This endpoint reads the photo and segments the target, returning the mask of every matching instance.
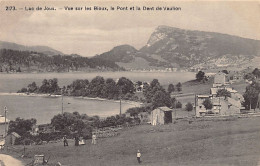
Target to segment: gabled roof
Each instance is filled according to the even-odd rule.
[[[212,96],[210,95],[197,95],[198,98],[210,98]]]
[[[16,138],[20,138],[21,137],[18,133],[14,132],[13,132],[10,134],[16,137]]]
[[[168,107],[159,107],[156,109],[160,109],[162,111],[171,111],[173,110]]]

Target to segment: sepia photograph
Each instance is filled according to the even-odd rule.
[[[133,166],[137,165],[156,166],[260,166],[260,16],[260,1],[181,1],[133,0],[103,1],[43,0],[39,1],[27,0],[12,1],[0,0],[0,166],[37,166],[41,165],[58,166]]]

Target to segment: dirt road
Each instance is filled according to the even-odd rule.
[[[16,159],[11,156],[3,154],[0,154],[0,166],[23,166],[22,162]]]

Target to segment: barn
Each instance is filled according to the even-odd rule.
[[[161,125],[165,124],[172,123],[172,109],[171,109],[167,107],[159,107],[155,109],[151,112],[151,124],[154,125]]]
[[[7,146],[14,145],[17,138],[20,138],[21,136],[15,132],[11,132],[13,133],[8,134],[5,139],[5,145]]]

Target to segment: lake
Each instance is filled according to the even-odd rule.
[[[77,79],[88,79],[89,81],[96,76],[102,76],[105,78],[110,78],[117,79],[123,76],[132,80],[133,81],[147,81],[149,82],[155,78],[159,80],[162,85],[167,85],[170,83],[176,84],[178,82],[184,82],[195,78],[195,73],[187,72],[95,72],[91,73],[36,73],[38,74],[30,73],[0,74],[0,114],[4,115],[4,106],[8,106],[8,114],[7,118],[13,121],[16,117],[20,117],[25,119],[32,118],[36,118],[39,124],[45,123],[49,123],[54,115],[61,113],[61,97],[53,97],[27,96],[11,95],[7,93],[16,93],[20,89],[27,86],[31,82],[35,81],[38,86],[40,86],[43,79],[48,79],[57,78],[60,87],[71,83]],[[104,117],[119,114],[119,102],[113,101],[106,101],[90,100],[71,97],[64,97],[64,111],[68,112],[72,112],[76,111],[80,113],[84,113],[90,116],[94,115],[98,115]],[[122,102],[122,112],[124,112],[129,108],[134,107],[139,105]]]

